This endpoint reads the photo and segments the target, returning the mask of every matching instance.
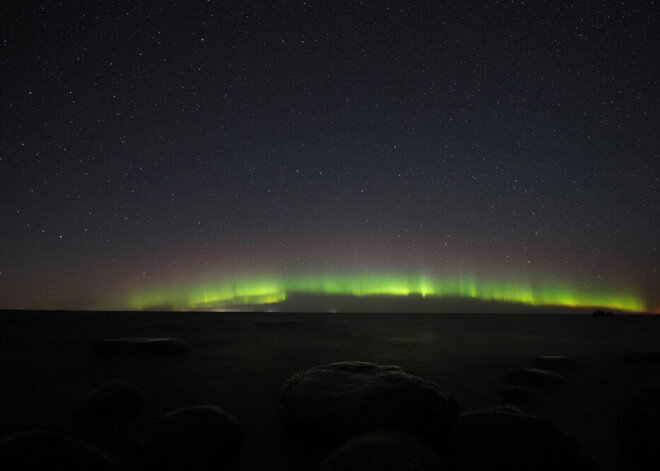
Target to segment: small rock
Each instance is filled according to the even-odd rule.
[[[537,357],[534,361],[535,365],[541,368],[545,368],[553,370],[557,370],[568,369],[572,367],[576,364],[575,360],[569,357],[563,356],[555,356],[550,355],[546,356],[541,356]]]
[[[184,470],[203,470],[234,469],[238,464],[243,442],[243,433],[235,418],[216,406],[195,406],[182,409],[166,415],[157,423],[144,442],[142,456],[146,469],[155,471]]]
[[[568,469],[593,469],[593,465],[582,453],[579,446],[552,422],[541,418],[524,414],[487,411],[476,411],[462,414],[458,422],[456,434],[456,468],[464,471],[499,470],[529,470],[544,471]]]
[[[514,404],[525,405],[541,399],[542,395],[539,390],[525,387],[511,387],[501,390],[501,396],[503,400]]]
[[[641,351],[633,351],[627,352],[624,356],[623,360],[625,364],[634,365],[660,365],[660,351],[646,350]]]
[[[436,471],[440,469],[441,463],[435,452],[427,445],[415,437],[405,432],[395,431],[380,431],[361,435],[351,439],[331,453],[320,467],[320,471]]]
[[[459,407],[449,393],[435,383],[406,372],[400,367],[353,361],[346,361],[315,367],[297,374],[283,383],[280,396],[280,419],[287,433],[304,439],[335,443],[341,442],[347,438],[371,431],[395,429],[407,431],[423,439],[436,440],[448,436],[459,411]]]
[[[510,374],[508,379],[515,382],[522,383],[546,389],[550,389],[559,385],[565,382],[565,378],[561,375],[555,372],[538,369],[523,369]]]
[[[109,471],[114,469],[114,464],[107,456],[97,449],[90,445],[57,432],[42,430],[34,430],[11,434],[0,442],[0,467],[3,471],[24,470],[49,470],[47,469],[74,471]]]
[[[95,355],[102,356],[129,355],[180,355],[188,353],[190,349],[187,343],[179,338],[140,337],[142,338],[123,338],[102,340],[93,345],[92,351]]]
[[[645,390],[630,395],[624,402],[620,410],[618,418],[618,434],[622,447],[624,457],[637,469],[660,469],[660,385],[654,385]]]
[[[147,406],[147,400],[146,395],[140,390],[122,381],[110,381],[99,386],[90,391],[86,397],[84,403],[83,416],[86,423],[91,424],[104,425],[117,424],[137,419]]]

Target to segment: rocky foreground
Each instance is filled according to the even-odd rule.
[[[279,415],[282,433],[287,437],[287,446],[300,457],[300,469],[343,470],[534,470],[598,469],[593,460],[583,452],[579,444],[551,421],[520,411],[526,403],[544,400],[562,388],[566,380],[563,373],[580,367],[571,357],[541,356],[534,360],[535,367],[512,372],[508,378],[508,386],[501,391],[502,404],[483,410],[463,411],[451,393],[439,385],[396,366],[356,361],[344,361],[321,365],[299,372],[283,382],[279,397]],[[222,404],[195,404],[166,414],[150,425],[145,433],[131,441],[125,439],[135,432],[132,424],[140,420],[149,405],[149,391],[143,391],[121,380],[101,384],[89,392],[73,415],[73,430],[8,430],[0,442],[0,468],[5,469],[47,469],[224,470],[243,469],[245,430],[229,411],[222,409]],[[660,464],[660,387],[653,386],[629,396],[618,413],[619,446],[631,469],[657,469]],[[92,354],[100,358],[175,355],[187,355],[190,349],[186,342],[177,338],[121,338],[99,341],[92,347]],[[657,351],[628,352],[623,359],[626,364],[659,364]]]

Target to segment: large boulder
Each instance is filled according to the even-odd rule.
[[[243,444],[243,433],[235,418],[220,408],[213,406],[193,406],[176,411],[166,415],[154,426],[143,443],[142,452],[143,463],[146,469],[162,471],[175,470],[224,470],[235,469],[238,464]]]
[[[180,338],[158,337],[138,337],[136,338],[122,338],[101,340],[95,343],[92,348],[92,353],[98,356],[115,356],[130,355],[134,356],[147,355],[182,355],[188,353],[190,348],[186,342]]]
[[[469,412],[462,414],[458,422],[455,439],[455,468],[462,471],[503,470],[519,470],[552,471],[566,469],[594,469],[593,463],[584,457],[579,446],[552,422],[538,417],[517,413],[486,411]]]
[[[109,471],[114,469],[114,463],[103,453],[90,445],[60,433],[46,430],[35,430],[14,433],[0,441],[0,467],[3,471],[24,470],[46,470],[89,471]]]
[[[290,435],[320,442],[337,443],[355,435],[371,431],[392,429],[407,431],[423,439],[436,442],[449,434],[459,412],[459,407],[450,394],[437,384],[406,372],[400,367],[353,361],[345,361],[311,368],[295,375],[282,384],[280,399],[280,418],[283,426]]]
[[[660,385],[654,385],[646,389],[632,394],[623,402],[618,418],[618,433],[624,457],[637,469],[660,469]]]
[[[435,452],[427,445],[415,437],[405,432],[395,431],[380,431],[361,435],[351,439],[331,453],[320,467],[320,471],[438,471],[441,467],[441,463]]]
[[[141,390],[122,381],[117,380],[104,383],[89,392],[84,400],[83,417],[87,425],[111,425],[123,423],[138,419],[141,414],[145,409],[147,404],[147,399],[145,394]]]

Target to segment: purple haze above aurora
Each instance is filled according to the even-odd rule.
[[[492,303],[505,302],[659,312],[660,142],[657,41],[658,12],[646,5],[484,4],[480,2],[340,2],[324,5],[290,2],[270,5],[204,2],[181,5],[120,1],[107,6],[71,3],[7,6],[3,14],[2,73],[3,130],[0,153],[0,309],[218,309],[246,304],[256,309],[296,293],[317,296],[313,309],[325,311],[326,296],[423,296],[442,306],[442,297],[462,297]]]

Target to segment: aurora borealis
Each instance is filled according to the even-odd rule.
[[[455,298],[503,306],[598,308],[636,312],[660,312],[660,99],[657,7],[650,2],[533,2],[429,1],[255,2],[233,1],[152,2],[148,1],[64,2],[9,2],[1,11],[0,96],[3,129],[0,139],[0,309],[127,310],[208,310],[285,308],[296,295],[310,296],[309,310],[327,311],[330,297],[418,299],[444,312]]]
[[[646,308],[642,299],[635,294],[608,289],[578,289],[575,284],[545,283],[537,284],[498,280],[484,280],[470,276],[441,278],[425,276],[400,276],[384,274],[368,274],[357,276],[312,276],[285,278],[242,278],[210,281],[177,289],[157,289],[131,296],[123,307],[130,309],[209,310],[246,305],[269,305],[285,301],[290,294],[325,295],[335,295],[359,297],[376,296],[391,296],[395,297],[416,296],[435,298],[452,297],[511,303],[520,303],[532,306],[601,307],[620,310],[644,312]],[[324,309],[322,305],[315,309]]]

